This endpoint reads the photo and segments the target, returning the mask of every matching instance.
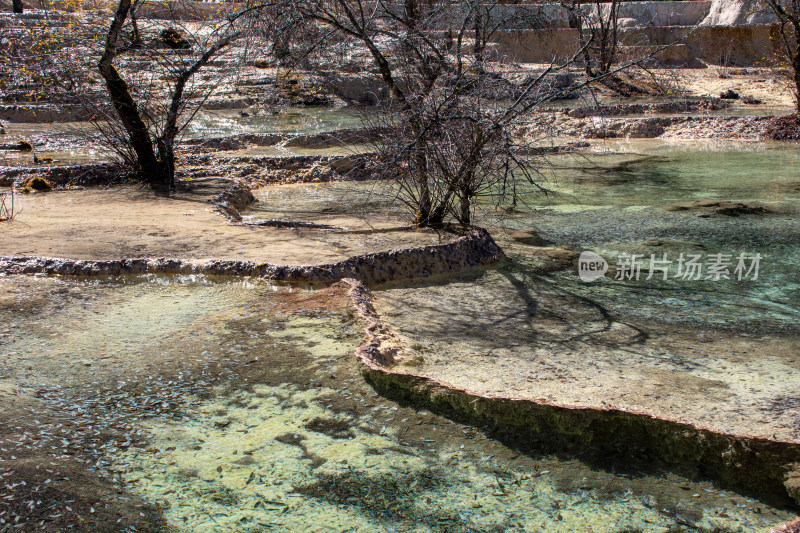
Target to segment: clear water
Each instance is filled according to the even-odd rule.
[[[541,250],[514,242],[500,230],[495,231],[509,258],[501,267],[450,278],[447,283],[390,284],[379,291],[378,311],[409,340],[419,344],[420,357],[410,369],[476,392],[551,400],[563,404],[622,407],[693,422],[724,431],[800,440],[800,425],[796,412],[800,310],[800,217],[796,206],[800,192],[800,151],[795,145],[607,143],[613,151],[551,158],[546,183],[554,192],[551,196],[531,195],[516,213],[496,212],[488,202],[478,208],[478,224],[535,231],[553,243],[596,252],[610,261],[611,273],[590,283],[581,281],[574,265],[558,273],[540,274]],[[718,253],[731,254],[730,279],[708,279],[705,265],[701,279],[676,278],[679,255],[699,255],[701,264]],[[773,213],[731,217],[700,210],[670,211],[668,207],[697,200],[726,200],[762,204]],[[622,254],[638,254],[643,263],[639,279],[614,279],[613,270]],[[736,256],[761,254],[759,278],[735,279]],[[665,281],[661,272],[647,280],[651,254],[673,261]]]
[[[339,182],[265,187],[254,191],[258,201],[247,210],[247,217],[251,219],[277,219],[321,223],[335,225],[357,225],[364,228],[389,224],[397,226],[408,225],[409,221],[408,210],[403,208],[398,200],[396,188],[390,183],[375,181]]]
[[[371,252],[440,244],[453,240],[453,235],[426,229],[417,229],[409,225],[406,213],[395,201],[395,190],[387,183],[366,181],[319,184],[301,184],[264,187],[255,191],[257,202],[244,213],[243,221],[253,223],[266,220],[323,224],[328,228],[285,228],[278,231],[291,231],[304,237],[317,239],[326,246],[334,245],[341,254],[349,256]]]
[[[53,165],[68,165],[85,164],[113,160],[113,155],[99,147],[90,139],[97,134],[91,123],[83,122],[26,123],[12,123],[4,124],[6,135],[0,141],[5,142],[14,142],[20,139],[26,140],[32,144],[42,167]],[[34,166],[34,152],[0,151],[0,166]]]
[[[251,146],[238,150],[225,151],[224,155],[230,157],[259,157],[264,156],[275,157],[298,156],[350,156],[361,153],[373,151],[375,146],[363,144],[346,145],[312,148],[289,146],[285,146],[283,143],[270,146]]]
[[[89,164],[110,161],[114,159],[113,155],[100,150],[37,150],[36,155],[39,161],[34,163],[34,156],[32,152],[6,152],[0,153],[0,166],[22,166],[27,167],[38,166],[41,168],[47,168],[52,165],[61,166]]]
[[[557,276],[559,283],[586,296],[600,299],[614,311],[639,318],[685,322],[699,327],[710,325],[754,332],[783,331],[796,334],[800,300],[800,278],[796,266],[800,260],[800,211],[796,208],[800,199],[800,149],[796,145],[716,143],[669,144],[655,143],[623,143],[609,148],[627,150],[628,154],[604,153],[550,159],[555,168],[548,183],[555,192],[551,197],[531,196],[525,200],[529,209],[497,221],[487,213],[486,219],[513,228],[534,228],[551,241],[597,252],[614,265],[620,254],[640,254],[646,258],[643,270],[647,274],[651,254],[676,261],[681,253],[701,256],[703,262],[710,254],[731,254],[730,280],[702,279],[695,282],[676,277],[678,264],[672,263],[668,281],[660,283],[658,275],[649,280],[604,280],[589,284],[581,283],[573,270]],[[721,200],[760,204],[773,212],[766,215],[723,216],[701,210],[669,211],[669,207],[701,200]],[[761,255],[758,279],[737,280],[734,271],[740,253]]]
[[[592,469],[579,462],[519,453],[483,436],[478,430],[384,400],[367,387],[354,367],[353,352],[362,335],[335,294],[252,281],[152,276],[128,280],[88,281],[35,278],[2,278],[0,349],[0,394],[15,396],[1,416],[8,430],[3,434],[0,473],[6,481],[18,479],[16,456],[36,448],[45,453],[42,464],[62,490],[54,495],[45,493],[26,510],[33,517],[40,506],[53,516],[74,520],[63,525],[94,529],[93,518],[114,503],[121,521],[127,504],[137,511],[154,508],[159,522],[115,525],[117,530],[202,531],[344,531],[763,531],[792,514],[708,485],[676,477],[646,474],[636,464],[624,473]],[[69,495],[87,488],[64,478],[63,467],[69,460],[118,484],[122,492],[112,491],[79,518],[72,512],[82,501]]]
[[[268,109],[201,111],[195,116],[182,134],[187,138],[221,137],[229,135],[267,133],[312,134],[336,130],[362,127],[364,118],[375,112],[375,108],[363,107],[319,107],[311,106]],[[96,134],[93,126],[85,122],[67,123],[10,123],[6,125],[7,132],[17,138],[24,138],[34,143],[39,158],[49,158],[48,164],[71,165],[113,160],[113,155],[101,149],[75,146],[76,142],[83,145],[92,144],[87,139]],[[625,115],[629,118],[684,115],[689,116],[750,116],[763,115],[774,116],[787,114],[792,109],[758,105],[704,112],[637,115]],[[304,155],[346,155],[361,150],[365,147],[342,147],[334,149],[322,149],[284,148],[272,147],[257,147],[242,151],[237,155],[265,155],[280,156],[289,154]],[[595,104],[610,105],[621,102],[614,98],[596,100],[582,99],[547,102],[544,107],[566,108],[590,106]],[[33,153],[5,152],[0,154],[0,166],[33,165]],[[658,103],[672,101],[667,98],[641,98],[637,99],[626,99],[624,103]]]
[[[564,288],[603,302],[610,310],[636,320],[655,320],[701,328],[709,326],[753,333],[778,332],[796,335],[800,296],[800,278],[796,266],[800,261],[800,148],[791,144],[713,142],[665,143],[658,141],[621,141],[596,144],[588,153],[550,157],[543,168],[542,182],[553,194],[524,194],[520,207],[515,213],[494,209],[489,198],[476,209],[477,224],[508,229],[534,230],[553,243],[597,252],[615,266],[621,254],[638,254],[643,261],[639,280],[613,280],[614,274],[590,284],[581,282],[573,269],[554,276]],[[388,184],[350,182],[266,188],[258,192],[259,203],[247,214],[254,219],[298,220],[360,228],[407,224],[410,211],[397,202],[397,191]],[[728,279],[676,279],[679,256],[700,255],[703,263],[713,254],[729,254]],[[765,215],[723,216],[702,210],[670,211],[671,207],[701,200],[721,200],[761,205],[772,212]],[[658,273],[647,281],[651,255],[673,261],[666,282]],[[743,252],[748,270],[756,253],[761,255],[757,280],[753,272],[739,281],[734,271]],[[535,250],[522,246],[509,251],[515,260],[524,265]]]
[[[186,138],[216,137],[241,134],[274,133],[301,134],[312,134],[329,131],[361,127],[363,117],[371,111],[367,108],[349,107],[334,108],[328,107],[303,107],[299,108],[278,108],[274,110],[246,110],[247,117],[237,110],[203,111],[197,114],[182,134]],[[45,164],[70,165],[112,160],[114,155],[95,147],[91,138],[97,134],[92,125],[86,122],[65,123],[6,123],[7,137],[17,139],[26,139],[33,143],[38,158],[49,158]],[[268,155],[281,156],[289,154],[304,155],[346,155],[354,152],[352,147],[329,149],[314,149],[265,147],[251,150],[239,155]],[[4,151],[0,153],[0,166],[33,166],[33,152]]]

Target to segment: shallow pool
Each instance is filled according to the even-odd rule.
[[[560,286],[597,299],[614,311],[627,316],[699,327],[711,326],[749,333],[780,332],[797,334],[797,321],[800,316],[800,277],[796,266],[800,260],[800,149],[793,144],[739,143],[696,143],[622,142],[605,145],[612,151],[553,158],[552,187],[555,193],[551,197],[531,196],[527,202],[530,208],[503,218],[498,224],[511,228],[534,228],[552,242],[599,253],[613,266],[624,266],[634,253],[642,263],[638,279],[631,268],[619,280],[614,272],[593,283],[582,283],[573,269],[556,277]],[[768,212],[729,217],[703,208],[676,210],[693,202],[717,200],[746,203]],[[702,266],[694,272],[678,271],[681,253],[687,261],[694,255]],[[665,281],[663,270],[651,270],[652,256],[670,270]],[[716,254],[721,254],[719,275],[708,269]],[[744,254],[744,270],[738,271],[740,255]],[[757,253],[760,257],[757,266],[752,263]],[[524,247],[518,256],[524,261]]]
[[[361,341],[360,325],[353,320],[345,294],[338,290],[293,288],[258,281],[149,276],[134,279],[95,281],[11,277],[2,279],[0,393],[11,400],[2,416],[5,426],[0,467],[5,480],[20,481],[19,456],[24,451],[39,462],[61,491],[34,499],[26,517],[40,519],[36,509],[45,508],[66,529],[70,524],[88,528],[112,503],[121,520],[129,506],[148,518],[115,526],[121,530],[227,531],[300,530],[323,531],[764,531],[792,514],[732,493],[674,476],[649,473],[646,464],[630,464],[625,471],[592,468],[574,460],[520,453],[484,436],[483,431],[384,400],[365,384],[354,366],[353,350]],[[69,483],[61,469],[71,460],[121,490],[100,496],[82,516],[75,511],[90,488]]]
[[[735,144],[668,144],[655,143],[610,143],[586,154],[550,158],[551,170],[546,175],[552,196],[528,195],[524,207],[512,213],[495,211],[488,201],[478,211],[478,223],[498,227],[494,232],[509,258],[496,268],[452,277],[441,283],[418,282],[388,285],[377,290],[379,313],[420,350],[414,367],[407,369],[478,393],[546,400],[563,404],[632,409],[733,433],[800,441],[798,404],[800,289],[800,218],[796,205],[800,195],[800,151],[793,145]],[[505,230],[533,230],[554,244],[597,253],[607,262],[608,272],[597,280],[585,281],[579,276],[577,259],[558,272],[541,274],[541,249],[514,241]],[[672,210],[698,200],[724,200],[764,207],[768,212],[730,216],[702,207]],[[737,271],[740,254],[744,254],[744,268]],[[688,261],[694,258],[697,267],[689,273]]]

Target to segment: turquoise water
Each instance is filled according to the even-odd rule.
[[[552,275],[562,287],[600,301],[615,312],[633,318],[702,327],[710,326],[754,333],[796,333],[800,310],[800,278],[796,265],[800,264],[800,149],[793,144],[714,142],[666,143],[659,141],[619,141],[596,144],[585,154],[551,156],[542,168],[541,184],[552,191],[547,196],[539,193],[524,194],[516,211],[496,210],[488,197],[476,209],[476,224],[497,228],[500,239],[504,229],[534,230],[556,245],[597,252],[609,262],[612,270],[605,279],[583,284],[574,269]],[[371,182],[272,187],[258,191],[260,201],[251,212],[253,217],[311,221],[357,227],[378,223],[404,224],[410,220],[409,211],[396,201],[397,192],[389,183]],[[706,200],[737,202],[764,207],[769,213],[726,217],[703,209],[675,211],[673,207]],[[634,253],[641,262],[639,279],[614,280],[616,263]],[[677,274],[680,255],[704,264],[700,280]],[[708,279],[707,261],[718,253],[730,279]],[[535,249],[519,245],[508,252],[519,268],[531,262]],[[647,281],[652,257],[671,262],[666,282],[660,269]],[[760,257],[756,278],[753,262],[757,253]],[[736,272],[742,253],[744,271]]]
[[[584,155],[552,157],[546,177],[552,196],[529,195],[516,211],[496,210],[488,201],[477,208],[477,223],[490,226],[508,255],[506,261],[496,267],[448,277],[435,283],[425,280],[376,288],[377,308],[388,324],[418,347],[417,356],[404,368],[477,393],[546,400],[560,404],[628,409],[695,423],[721,431],[800,441],[800,420],[797,413],[800,339],[800,219],[797,208],[800,154],[796,145],[665,143],[607,143]],[[577,261],[568,261],[564,270],[544,274],[540,268],[550,251],[514,241],[503,229],[535,231],[552,244],[600,254],[610,265],[605,277],[587,283],[578,276]],[[771,212],[728,217],[705,208],[673,211],[670,207],[700,200],[723,200],[762,205]],[[757,280],[753,271],[739,279],[735,272],[739,253],[762,256]],[[709,277],[708,267],[716,253],[728,255],[728,279]],[[682,253],[685,260],[697,255],[702,276],[678,276],[678,261]],[[635,253],[641,263],[639,274],[616,278],[618,265]],[[666,281],[659,270],[648,280],[651,258],[669,261]]]
[[[772,332],[796,333],[800,298],[800,276],[796,267],[800,261],[800,149],[792,144],[694,142],[690,143],[665,143],[658,141],[626,141],[597,144],[587,153],[549,157],[540,182],[552,191],[550,195],[524,194],[517,211],[495,210],[489,197],[476,208],[476,224],[498,228],[535,230],[552,243],[597,252],[613,267],[606,279],[588,284],[580,281],[574,269],[553,275],[563,287],[600,301],[622,315],[698,327],[711,326],[757,333]],[[252,213],[255,218],[278,218],[348,225],[390,220],[397,225],[409,221],[409,211],[396,202],[396,192],[391,185],[371,182],[264,188]],[[763,206],[770,213],[735,216],[716,215],[707,209],[675,211],[674,207],[705,200],[719,200]],[[640,278],[614,280],[616,264],[633,253],[641,261]],[[680,255],[704,264],[701,277],[677,275]],[[708,279],[707,261],[718,253],[730,279]],[[651,258],[672,261],[666,282],[658,269],[648,281]],[[535,250],[522,246],[508,252],[522,266]],[[756,254],[760,255],[757,278],[753,263]],[[744,270],[737,272],[741,253]]]
[[[643,256],[642,279],[603,280],[589,284],[580,282],[573,270],[556,276],[559,282],[584,295],[599,299],[618,312],[645,318],[733,328],[752,332],[775,331],[796,332],[800,300],[800,277],[797,267],[800,257],[800,149],[794,145],[735,144],[689,144],[633,143],[610,147],[630,150],[627,155],[601,154],[553,159],[552,187],[556,193],[550,197],[530,196],[525,202],[532,211],[522,210],[498,222],[510,228],[536,228],[544,238],[579,249],[596,251],[614,266],[622,254]],[[712,254],[724,254],[730,280],[717,279],[705,269],[700,280],[677,278],[679,256],[700,255],[699,263],[706,263]],[[735,216],[725,216],[701,209],[674,212],[670,207],[702,200],[722,200],[764,206],[770,213]],[[672,260],[668,280],[662,283],[663,273],[658,270],[651,280],[645,280],[652,253],[659,259]],[[754,270],[740,281],[735,271],[741,253],[745,253],[745,268],[751,269],[754,255],[761,255],[757,280]]]

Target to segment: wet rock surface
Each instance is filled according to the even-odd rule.
[[[232,222],[241,222],[242,218],[240,213],[256,201],[250,188],[244,184],[234,184],[208,201],[218,209],[220,213]]]
[[[489,232],[481,228],[463,228],[456,226],[448,226],[442,229],[453,237],[452,242],[435,246],[401,249],[354,256],[336,263],[310,266],[287,266],[241,261],[212,261],[205,263],[194,263],[177,259],[132,259],[88,261],[48,258],[20,257],[0,258],[0,270],[9,273],[44,273],[50,275],[93,276],[115,276],[146,273],[251,276],[284,281],[328,282],[346,277],[363,280],[368,283],[376,283],[436,275],[491,264],[502,260],[503,253],[493,240]],[[227,182],[223,180],[207,180],[182,186],[192,189],[199,186],[224,187],[222,191],[207,200],[224,217],[234,224],[283,228],[337,229],[348,231],[344,228],[299,221],[264,220],[249,220],[243,223],[241,212],[257,201],[251,190],[245,184]]]
[[[305,183],[321,183],[342,180],[358,180],[375,178],[369,167],[370,154],[342,155],[254,156],[219,155],[207,155],[188,155],[180,158],[183,167],[178,170],[178,175],[187,178],[212,177],[224,177],[237,180],[253,188],[276,184]]]
[[[792,114],[787,116],[773,119],[768,126],[766,134],[769,139],[780,140],[795,141],[800,140],[800,115],[796,114]]]
[[[602,105],[587,107],[580,107],[566,112],[571,118],[583,118],[593,116],[618,116],[636,114],[671,113],[683,113],[725,109],[731,105],[719,99],[707,99],[709,100],[683,101],[656,103],[634,104]]]
[[[524,134],[530,136],[541,135],[555,128],[563,135],[588,139],[636,138],[656,138],[681,140],[694,139],[727,139],[762,140],[775,119],[769,116],[691,116],[681,115],[661,117],[627,118],[623,115],[596,116],[578,119],[555,113],[541,113],[537,126],[523,128]]]
[[[0,119],[11,122],[41,123],[87,121],[96,117],[97,111],[88,108],[84,105],[78,104],[60,103],[58,104],[0,104]],[[111,108],[109,105],[104,111],[111,112]]]
[[[38,167],[0,167],[0,178],[18,183],[22,183],[30,174],[39,174],[58,186],[78,186],[107,185],[114,182],[125,182],[130,176],[130,171],[120,164],[116,163],[106,163],[102,164],[95,164],[60,166],[42,168]]]
[[[242,134],[219,137],[191,139],[184,142],[183,146],[192,147],[197,151],[203,153],[216,150],[223,151],[238,150],[249,146],[260,147],[274,146],[278,145],[289,148],[321,148],[338,147],[356,144],[369,143],[373,139],[374,131],[355,128],[349,128],[336,131],[329,131],[317,133],[282,133]]]

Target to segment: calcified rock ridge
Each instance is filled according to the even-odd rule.
[[[503,253],[486,231],[480,228],[469,228],[464,235],[447,244],[364,254],[331,264],[303,266],[286,266],[244,261],[213,261],[197,263],[165,258],[92,261],[34,257],[0,257],[0,272],[8,274],[37,274],[83,276],[112,276],[156,273],[163,274],[195,274],[219,276],[252,276],[278,281],[303,282],[332,282],[346,277],[358,279],[370,284],[436,275],[491,264],[502,259]]]
[[[397,367],[399,363],[412,356],[382,320],[372,304],[372,293],[362,282],[346,279],[342,282],[350,285],[350,297],[366,327],[366,340],[356,354],[366,379],[383,394],[395,399],[420,405],[472,424],[490,427],[500,435],[522,445],[532,445],[558,452],[564,452],[595,460],[621,453],[645,454],[675,468],[699,471],[726,484],[764,495],[778,496],[787,494],[800,503],[800,444],[784,440],[720,432],[688,422],[657,417],[647,413],[615,408],[591,408],[553,403],[547,401],[480,394]]]

